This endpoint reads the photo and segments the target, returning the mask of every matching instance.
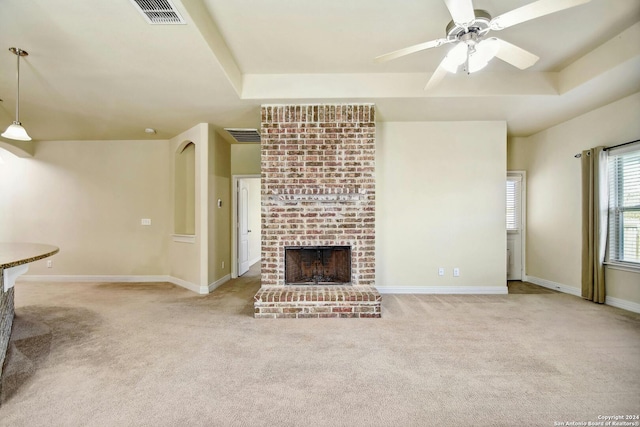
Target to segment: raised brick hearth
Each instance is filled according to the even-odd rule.
[[[255,318],[343,318],[347,317],[368,318],[381,316],[380,309],[381,296],[374,288],[367,286],[274,286],[270,287],[262,287],[254,298]]]
[[[380,296],[374,286],[375,280],[375,119],[374,106],[370,104],[360,105],[268,105],[262,107],[261,150],[262,186],[262,286],[255,298],[255,317],[380,317]],[[306,248],[347,247],[350,252],[350,278],[341,274],[334,284],[319,286],[326,274],[301,275],[307,284],[286,284],[285,265],[285,250],[294,247]],[[334,272],[345,271],[332,265],[326,268]],[[308,265],[301,265],[306,272]]]

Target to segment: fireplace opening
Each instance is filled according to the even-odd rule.
[[[351,248],[347,246],[318,246],[316,247],[285,247],[285,284],[290,285],[339,285],[350,284],[351,280]]]

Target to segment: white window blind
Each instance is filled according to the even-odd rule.
[[[519,176],[508,176],[506,184],[506,222],[507,230],[519,230],[521,226],[521,203],[520,199],[521,195],[521,182],[522,178]]]
[[[636,143],[617,150],[610,150],[608,154],[609,208],[609,236],[608,257],[610,262],[635,263],[640,263],[640,143]]]

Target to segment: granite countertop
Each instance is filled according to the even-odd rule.
[[[8,243],[0,242],[0,269],[5,269],[36,261],[53,255],[59,252],[59,248],[55,246],[45,244],[29,243]]]

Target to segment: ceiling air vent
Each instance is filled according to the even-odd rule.
[[[141,12],[149,24],[184,24],[186,23],[173,4],[170,0],[130,0]]]
[[[228,128],[224,128],[237,142],[244,143],[261,143],[260,135],[256,129],[244,129]]]

